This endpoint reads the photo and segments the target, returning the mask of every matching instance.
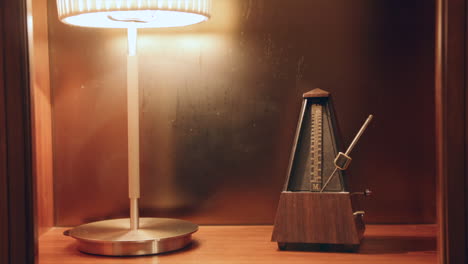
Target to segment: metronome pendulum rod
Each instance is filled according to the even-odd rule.
[[[136,53],[137,27],[128,27],[128,43],[127,66],[127,106],[128,152],[128,180],[130,204],[130,226],[131,230],[135,230],[139,229],[139,217],[138,200],[140,197],[140,182],[139,133],[139,94],[138,71],[138,58]]]
[[[369,115],[365,122],[361,128],[358,132],[350,145],[344,154],[340,152],[337,156],[335,160],[335,168],[334,170],[320,191],[321,192],[323,192],[329,183],[334,177],[338,169],[343,170],[345,170],[348,166],[351,160],[350,156],[349,155],[366,129],[373,118],[373,115]],[[339,158],[343,158],[344,162],[344,166],[339,166],[337,163],[342,160]]]

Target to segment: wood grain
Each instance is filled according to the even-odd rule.
[[[329,97],[330,93],[326,91],[319,88],[317,88],[315,89],[310,91],[303,94],[303,98],[314,98]]]
[[[324,263],[331,264],[335,263],[390,264],[398,263],[425,264],[436,263],[436,243],[435,239],[436,227],[431,225],[390,226],[369,226],[359,252],[355,253],[318,252],[298,251],[278,251],[276,243],[270,242],[270,237],[272,230],[272,226],[201,226],[199,232],[194,234],[195,242],[189,247],[178,252],[160,255],[134,258],[112,258],[89,255],[76,251],[74,239],[61,235],[65,228],[54,228],[43,236],[40,240],[39,251],[39,264],[123,264],[127,263],[138,264],[146,263],[151,264],[157,263],[162,264],[180,263],[191,264],[199,263],[210,264],[225,264],[229,263],[244,264],[270,264],[283,263],[305,264],[315,263],[320,264]]]
[[[353,210],[349,193],[324,193],[302,192],[282,192],[276,216],[272,240],[282,243],[318,243],[358,245],[364,231],[361,219],[353,216]],[[361,225],[356,225],[357,221]]]
[[[31,133],[30,124],[29,69],[27,48],[26,5],[25,1],[0,1],[0,30],[3,35],[1,41],[3,54],[1,62],[3,70],[1,92],[4,96],[1,105],[1,112],[5,114],[2,126],[5,132],[4,137],[6,141],[0,157],[4,166],[4,171],[6,179],[6,202],[8,206],[8,214],[0,217],[8,217],[8,259],[10,264],[29,264],[34,262],[35,252],[34,242],[35,232],[34,228],[32,166],[31,161]]]
[[[38,235],[42,234],[54,225],[53,177],[52,130],[52,120],[50,87],[48,31],[47,18],[47,0],[33,0],[30,12],[32,12],[32,27],[29,33],[29,50],[31,71],[31,90],[32,110],[31,108],[33,139],[33,171],[35,179],[36,193],[36,216]]]
[[[437,188],[437,202],[439,230],[439,260],[441,264],[468,263],[468,226],[467,210],[468,206],[466,185],[467,173],[466,167],[467,125],[466,117],[468,102],[466,90],[466,81],[468,69],[466,65],[467,47],[467,27],[468,19],[466,11],[467,6],[467,0],[437,0],[437,24],[435,92],[437,176],[438,181]]]
[[[9,259],[9,223],[8,210],[7,175],[7,150],[6,127],[6,109],[4,77],[4,53],[3,44],[4,35],[0,33],[0,263],[8,263]],[[1,25],[0,29],[2,29]]]

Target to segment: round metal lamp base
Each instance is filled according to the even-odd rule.
[[[81,225],[69,231],[68,235],[74,238],[78,241],[78,250],[85,253],[110,256],[136,256],[156,254],[180,249],[188,245],[192,240],[191,235],[198,230],[198,226],[190,222],[181,220],[164,218],[140,218],[140,228],[137,230],[130,230],[130,220],[127,218],[100,221]]]

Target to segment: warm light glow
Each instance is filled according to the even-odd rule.
[[[57,7],[60,19],[65,23],[78,26],[87,27],[112,28],[126,28],[130,27],[141,28],[176,27],[185,26],[198,23],[207,20],[210,16],[211,0],[109,0],[57,0]]]

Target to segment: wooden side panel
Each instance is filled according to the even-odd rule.
[[[6,188],[8,208],[7,215],[1,217],[8,217],[8,259],[10,264],[30,264],[34,262],[34,236],[33,193],[31,157],[29,93],[29,74],[27,46],[26,8],[25,1],[0,1],[0,30],[3,35],[2,43],[3,57],[2,61],[3,65],[2,92],[3,96],[2,111],[5,115],[5,122],[1,124],[5,133],[3,137],[6,142],[2,151],[3,172],[6,177]]]
[[[29,33],[29,44],[31,72],[32,117],[33,135],[33,168],[35,177],[36,193],[36,213],[39,236],[53,226],[54,222],[53,180],[52,128],[51,109],[49,62],[48,28],[47,21],[47,0],[32,0],[32,5],[29,10],[32,14],[33,23]]]
[[[3,62],[4,60],[4,53],[3,34],[0,34],[0,263],[8,263],[9,259],[9,233],[8,203],[7,180],[7,171],[6,166],[7,162],[6,151],[7,151],[6,146],[7,142],[6,137],[6,111],[5,101],[4,68]],[[0,7],[2,7],[1,3]]]
[[[438,0],[437,5],[437,31],[436,64],[436,88],[435,92],[436,112],[436,134],[437,176],[438,180],[437,191],[437,200],[439,231],[439,263],[467,263],[467,231],[466,226],[467,216],[465,211],[466,183],[466,165],[465,161],[467,137],[465,133],[466,119],[465,115],[466,107],[466,63],[465,58],[467,49],[466,34],[467,17],[466,12],[467,7],[466,0]]]
[[[315,243],[338,244],[359,244],[361,235],[363,230],[358,230],[352,208],[349,193],[323,193],[301,192],[282,192],[275,221],[275,226],[273,231],[272,240],[284,243]]]
[[[464,53],[465,57],[464,64],[464,106],[465,110],[464,121],[464,157],[464,169],[465,189],[464,187],[465,195],[464,193],[465,199],[465,230],[464,249],[460,249],[460,251],[465,253],[464,258],[465,263],[468,263],[468,170],[467,166],[468,162],[468,157],[467,153],[468,147],[468,89],[468,42],[468,1],[465,0],[465,13],[464,19],[465,25],[464,38]]]

